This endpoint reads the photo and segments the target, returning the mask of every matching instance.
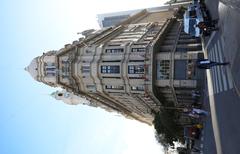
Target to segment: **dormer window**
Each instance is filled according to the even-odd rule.
[[[55,63],[47,63],[43,64],[45,65],[45,74],[48,76],[55,76],[56,74],[56,68]]]

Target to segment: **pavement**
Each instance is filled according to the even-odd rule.
[[[221,0],[221,4],[222,3],[225,5],[229,6],[230,8],[240,12],[240,8],[239,10],[240,6],[240,0]]]
[[[213,19],[219,19],[218,25],[220,29],[216,32],[213,32],[210,37],[204,39],[204,47],[205,57],[213,61],[224,62],[230,62],[230,65],[226,66],[217,66],[210,69],[206,71],[207,75],[207,85],[208,87],[206,91],[207,93],[206,97],[205,104],[209,104],[211,113],[211,118],[207,119],[204,130],[203,137],[205,138],[203,141],[203,153],[210,154],[240,154],[240,120],[237,119],[240,117],[240,68],[239,70],[240,59],[240,5],[239,1],[228,1],[224,0],[224,2],[215,0],[206,0],[206,5],[209,10],[211,15]],[[211,129],[213,131],[211,134]],[[204,135],[207,133],[209,135]],[[211,139],[214,138],[214,141]]]

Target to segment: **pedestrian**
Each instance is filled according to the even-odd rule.
[[[195,113],[190,112],[186,115],[193,118],[198,119],[200,118],[200,115]]]
[[[196,63],[198,68],[203,69],[209,69],[214,66],[223,65],[227,65],[231,63],[227,62],[219,62],[211,61],[207,59],[201,59],[196,62],[198,63]]]
[[[205,111],[205,110],[193,108],[191,109],[184,108],[183,110],[184,114],[185,112],[187,116],[198,119],[199,118],[202,116],[208,116],[209,114],[209,112]]]
[[[209,112],[206,111],[201,109],[192,108],[192,111],[190,111],[194,114],[202,115],[207,116],[209,115]]]
[[[200,97],[200,94],[192,93],[192,97],[195,98],[196,97]]]
[[[195,124],[194,126],[199,129],[202,129],[203,127],[203,125],[201,124]]]
[[[202,107],[202,103],[195,101],[197,102],[195,102],[190,106],[193,108],[201,108]]]
[[[217,26],[218,19],[214,20],[209,20],[204,22],[200,22],[195,26],[198,27],[203,31],[215,31],[219,29]]]
[[[193,93],[199,94],[200,92],[197,90],[192,90],[192,94]]]

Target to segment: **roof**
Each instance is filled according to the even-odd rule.
[[[38,75],[38,62],[37,61],[38,57],[37,57],[33,59],[30,64],[26,67],[25,66],[25,70],[29,72],[32,77],[36,80]]]

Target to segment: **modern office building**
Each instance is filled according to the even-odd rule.
[[[162,103],[173,102],[177,105],[184,103],[191,103],[194,101],[191,95],[191,91],[197,87],[199,78],[198,71],[195,67],[194,62],[198,58],[198,54],[201,50],[200,40],[191,37],[183,32],[182,22],[173,17],[173,10],[149,12],[144,10],[123,21],[116,26],[102,29],[97,31],[89,31],[84,38],[74,41],[70,44],[66,44],[62,49],[55,51],[50,51],[45,53],[41,56],[34,58],[30,64],[26,69],[32,76],[36,80],[54,87],[60,87],[77,96],[83,97],[90,102],[89,105],[94,106],[99,106],[109,111],[115,111],[123,115],[128,118],[134,119],[151,125],[154,118],[154,114],[160,110]],[[59,92],[52,94],[58,98],[64,94]]]
[[[119,24],[123,21],[136,14],[142,11],[144,9],[134,9],[136,10],[123,11],[111,13],[98,14],[97,16],[99,25],[101,28],[113,26],[117,26]],[[148,13],[161,12],[167,11],[171,10],[176,9],[180,6],[178,5],[167,5],[163,6],[160,6],[156,7],[146,8],[146,10]],[[186,4],[182,4],[180,5],[184,5]]]

